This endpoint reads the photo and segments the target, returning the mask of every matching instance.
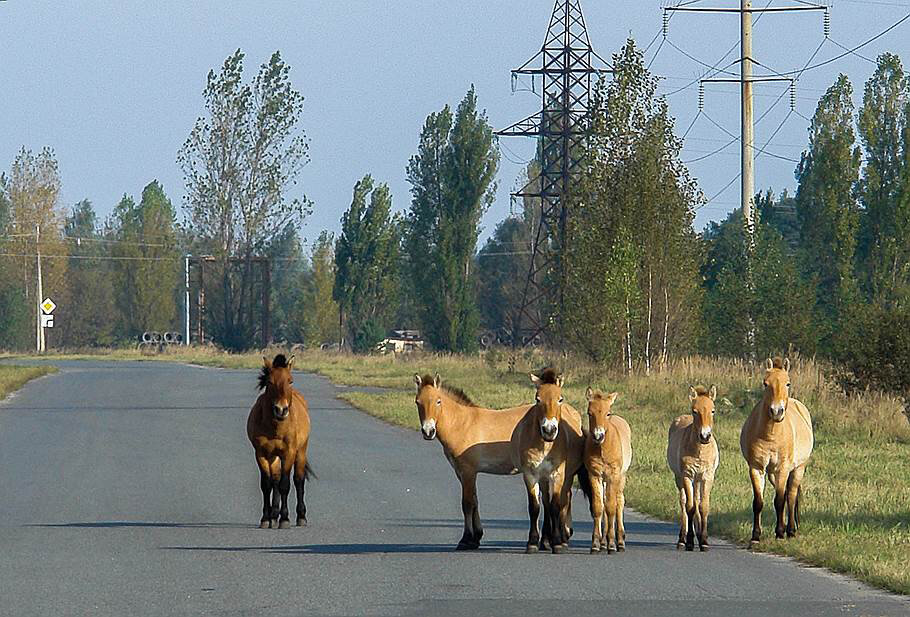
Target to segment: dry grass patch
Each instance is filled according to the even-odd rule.
[[[0,365],[0,400],[5,399],[8,395],[17,390],[33,379],[49,374],[57,372],[56,368],[47,366],[31,367],[27,367],[8,365]]]

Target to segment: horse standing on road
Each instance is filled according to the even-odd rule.
[[[294,388],[291,372],[293,356],[289,360],[280,353],[271,362],[265,357],[257,385],[262,392],[250,411],[247,423],[247,434],[254,448],[256,461],[260,471],[260,486],[263,496],[263,512],[259,528],[276,528],[285,529],[290,527],[288,504],[292,471],[297,497],[296,526],[306,525],[306,508],[304,499],[305,481],[313,475],[307,460],[307,449],[310,432],[310,421],[306,402],[302,394]]]
[[[700,386],[696,388],[690,387],[691,414],[677,417],[670,426],[668,437],[667,458],[668,465],[674,474],[679,493],[680,515],[680,532],[676,549],[694,550],[694,541],[697,523],[699,548],[703,552],[708,550],[708,520],[710,509],[710,495],[719,461],[719,449],[713,433],[714,427],[715,401],[718,392],[714,385],[710,390]]]
[[[766,472],[775,490],[776,534],[777,539],[795,536],[798,529],[802,479],[814,446],[814,437],[811,417],[805,405],[790,395],[791,385],[789,373],[790,361],[779,358],[767,360],[767,368],[763,382],[764,392],[762,400],[756,405],[742,428],[740,439],[741,451],[748,465],[753,494],[753,530],[750,544],[755,547],[761,540],[761,512],[763,508],[763,494]],[[785,507],[787,512],[786,526],[784,519]]]
[[[591,553],[599,553],[603,547],[608,554],[625,549],[625,533],[623,517],[626,474],[632,462],[631,429],[626,421],[612,412],[612,406],[618,396],[617,392],[607,395],[589,388],[586,392],[589,424],[584,447],[584,459],[591,485],[590,507],[594,522],[592,540]]]

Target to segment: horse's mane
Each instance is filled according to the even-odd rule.
[[[261,369],[258,379],[258,386],[259,390],[263,390],[268,386],[271,371],[268,367],[264,366]],[[288,364],[287,357],[283,354],[277,354],[272,363],[272,368],[287,368]]]
[[[608,398],[599,390],[595,390],[592,395],[591,398],[593,400],[602,400]]]
[[[710,396],[710,392],[709,389],[702,385],[699,385],[694,388],[697,396]]]
[[[783,370],[784,368],[784,363],[783,359],[779,356],[776,356],[778,357],[773,358],[772,363],[773,368]]]
[[[540,384],[548,384],[557,385],[559,376],[555,369],[551,368],[547,368],[542,371],[538,377],[540,381]]]
[[[439,387],[448,394],[460,404],[471,407],[478,407],[462,389],[448,384],[443,384]],[[435,378],[429,375],[424,375],[421,379],[421,383],[426,385],[433,384]]]

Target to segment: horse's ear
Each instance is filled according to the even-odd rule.
[[[694,387],[690,386],[689,391],[689,397],[690,401],[694,401],[697,399],[698,395],[697,391]]]
[[[532,382],[534,384],[539,386],[541,382],[540,377],[533,373],[530,373],[530,378]]]
[[[712,385],[709,391],[709,396],[712,401],[717,399],[717,387],[716,385]]]
[[[564,383],[564,379],[562,374],[561,374],[557,376],[556,383],[557,387],[562,388],[562,387]]]
[[[611,392],[606,398],[607,404],[612,405],[615,401],[618,398],[619,394],[618,392]]]
[[[783,364],[784,371],[789,372],[791,365],[789,358],[785,358]]]
[[[434,377],[433,386],[438,389],[441,385],[441,378],[439,373],[437,372]]]
[[[418,391],[419,391],[422,385],[422,379],[420,375],[420,374],[415,373],[414,377],[414,381],[416,385]]]
[[[773,364],[773,360],[769,357],[766,361],[766,369],[768,370],[772,370],[774,365]]]
[[[587,401],[590,402],[593,400],[594,396],[594,392],[592,388],[588,387],[586,390],[585,395]]]
[[[287,361],[287,369],[291,371],[295,357],[296,356],[292,355],[291,356]]]
[[[272,368],[272,363],[267,357],[263,356],[263,364],[265,369],[267,370],[271,370]]]

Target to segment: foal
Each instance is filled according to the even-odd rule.
[[[675,476],[681,512],[680,519],[680,530],[677,549],[694,550],[695,523],[698,516],[698,538],[700,551],[708,551],[708,519],[710,508],[710,494],[714,481],[714,476],[719,464],[719,450],[713,434],[716,392],[716,385],[709,390],[700,386],[690,389],[691,415],[678,416],[670,426],[668,438],[667,461]]]
[[[789,360],[767,359],[763,398],[755,407],[742,428],[740,442],[742,453],[748,464],[753,494],[753,531],[750,543],[753,547],[759,543],[761,534],[761,512],[763,508],[763,492],[766,472],[775,490],[776,535],[777,539],[796,536],[799,522],[799,505],[801,494],[801,482],[814,445],[814,438],[811,417],[805,405],[790,395]],[[788,520],[784,526],[784,510],[786,506]]]
[[[260,485],[263,496],[263,513],[259,528],[289,528],[288,497],[290,490],[290,475],[293,468],[297,500],[297,526],[306,525],[306,508],[304,500],[304,487],[306,479],[313,475],[307,461],[307,448],[310,431],[310,423],[306,402],[302,394],[292,387],[293,381],[291,374],[293,355],[290,360],[280,353],[270,362],[266,357],[259,378],[259,388],[262,392],[250,411],[247,423],[247,434],[254,448],[256,461],[260,470]]]
[[[591,484],[591,511],[594,522],[591,553],[600,552],[602,545],[608,554],[613,554],[615,545],[617,551],[625,551],[625,533],[623,521],[624,493],[627,472],[632,462],[631,431],[627,421],[612,413],[612,406],[618,396],[616,392],[606,396],[587,388],[589,426],[584,447],[584,463],[588,471]],[[603,533],[605,511],[606,541]]]

